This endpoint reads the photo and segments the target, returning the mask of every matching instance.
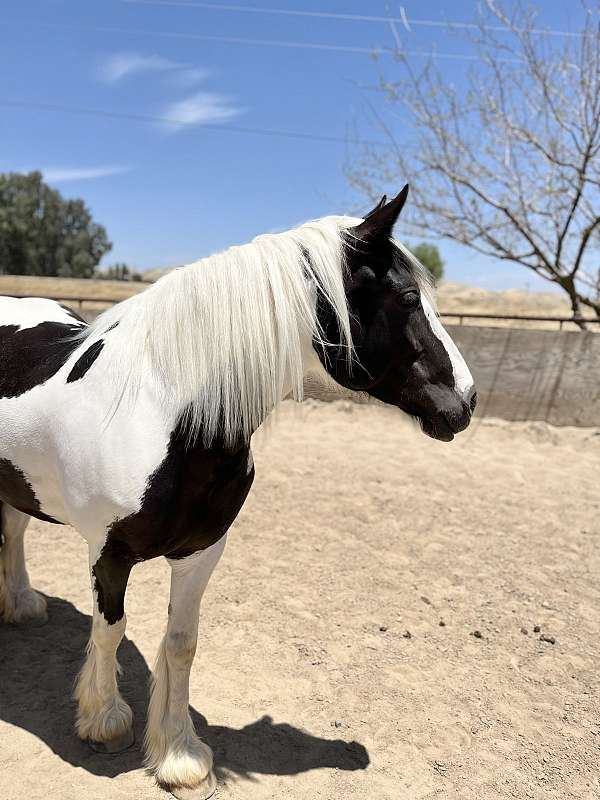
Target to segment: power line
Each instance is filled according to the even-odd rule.
[[[146,123],[165,123],[187,127],[195,125],[187,121],[165,116],[133,114],[100,109],[39,102],[4,99],[0,98],[0,106],[4,107],[65,113],[80,115],[85,115],[128,120]],[[212,130],[246,134],[332,143],[355,144],[368,146],[387,147],[386,143],[380,141],[332,136],[296,131],[287,131],[272,129],[229,125],[214,123],[205,123],[197,126],[205,130]]]
[[[480,26],[476,23],[457,21],[446,21],[408,18],[402,7],[403,15],[399,17],[385,16],[291,9],[243,6],[227,4],[222,4],[180,0],[120,0],[124,4],[196,8],[206,10],[277,15],[380,23],[399,23],[405,26],[428,27],[472,30],[481,28],[498,32],[508,32],[512,30],[506,26],[485,24]],[[536,29],[530,31],[537,35],[576,37],[581,37],[583,33],[553,29]]]
[[[75,25],[59,23],[34,23],[42,27],[66,30],[89,31],[130,35],[153,36],[167,38],[192,40],[219,43],[315,50],[338,52],[372,56],[385,55],[399,55],[449,60],[476,61],[481,60],[479,56],[457,53],[451,53],[423,50],[396,49],[383,47],[366,47],[326,44],[293,40],[280,40],[225,36],[218,36],[190,33],[159,31],[98,26]],[[498,60],[509,63],[518,63],[518,59],[503,58]]]

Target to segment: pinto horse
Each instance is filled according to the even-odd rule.
[[[136,563],[164,555],[172,570],[167,626],[154,669],[145,742],[146,764],[160,785],[179,798],[207,799],[215,790],[211,750],[196,734],[188,710],[190,670],[196,649],[201,598],[223,550],[227,531],[244,503],[255,475],[249,439],[278,403],[288,395],[301,401],[305,377],[315,376],[337,389],[368,394],[418,419],[426,435],[448,442],[469,424],[476,400],[471,374],[436,314],[423,267],[391,235],[409,190],[406,186],[392,201],[383,201],[364,218],[326,217],[283,233],[261,236],[247,244],[171,272],[146,291],[111,308],[89,325],[69,310],[51,300],[0,298],[0,610],[7,623],[46,619],[46,600],[31,588],[25,566],[23,536],[30,517],[75,527],[88,543],[94,617],[89,645],[76,685],[78,735],[96,749],[111,754],[132,745],[132,711],[118,691],[116,653],[126,627],[124,600],[129,573]]]

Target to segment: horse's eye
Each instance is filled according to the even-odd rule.
[[[402,306],[407,309],[413,308],[418,304],[420,299],[419,292],[415,290],[409,290],[404,292],[400,295],[399,300]]]

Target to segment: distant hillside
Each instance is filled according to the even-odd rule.
[[[437,299],[440,310],[451,312],[470,311],[482,313],[494,313],[555,316],[571,316],[570,305],[566,297],[561,294],[546,292],[532,292],[516,289],[500,290],[488,290],[451,282],[442,282],[437,291]]]

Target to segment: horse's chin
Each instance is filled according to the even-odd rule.
[[[455,434],[443,416],[439,415],[437,418],[431,418],[419,417],[418,419],[422,430],[426,435],[436,440],[446,442],[451,442],[454,438]]]

